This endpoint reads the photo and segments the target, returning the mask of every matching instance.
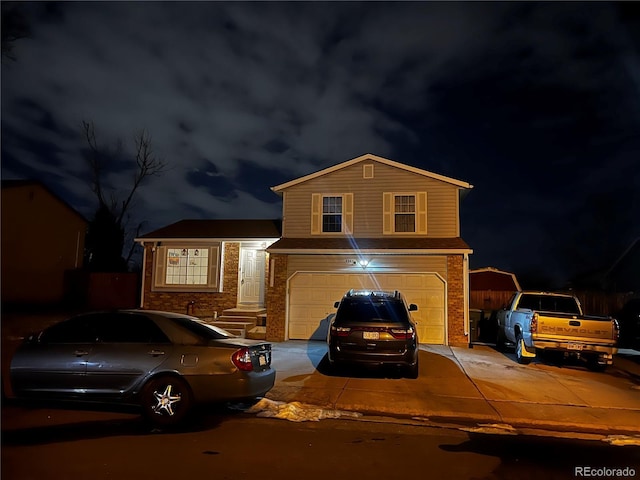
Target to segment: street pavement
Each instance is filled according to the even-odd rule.
[[[427,424],[464,424],[508,432],[526,429],[605,435],[640,435],[640,352],[624,351],[604,373],[590,371],[580,364],[553,364],[538,360],[528,365],[519,365],[511,352],[502,353],[487,345],[476,345],[472,348],[423,345],[420,352],[420,371],[418,379],[407,379],[394,370],[383,371],[355,369],[333,371],[329,366],[326,357],[327,348],[324,342],[288,341],[273,344],[273,365],[277,372],[276,385],[267,395],[268,399],[281,402],[298,402],[323,408],[363,413],[363,418],[389,417]]]

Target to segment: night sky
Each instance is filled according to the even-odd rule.
[[[97,206],[89,184],[89,171],[81,153],[87,148],[81,121],[94,121],[99,144],[114,151],[119,138],[125,150],[113,157],[112,170],[105,179],[116,195],[131,183],[133,136],[144,128],[151,134],[154,153],[168,164],[168,170],[140,188],[130,225],[143,221],[142,234],[185,218],[278,218],[282,204],[270,187],[368,153],[471,183],[475,187],[461,204],[462,237],[473,249],[471,268],[491,266],[526,276],[545,276],[561,282],[576,274],[611,264],[640,233],[640,10],[637,3],[567,2],[434,3],[206,2],[131,2],[3,3],[3,7],[18,7],[30,28],[30,35],[13,43],[14,60],[2,58],[2,178],[40,179],[89,219]]]

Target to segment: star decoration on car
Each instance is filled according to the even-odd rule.
[[[174,415],[172,404],[179,402],[181,398],[180,394],[176,395],[172,395],[172,385],[167,385],[163,393],[156,392],[155,390],[154,395],[157,400],[157,405],[153,409],[156,414],[162,415],[164,410],[170,417]]]

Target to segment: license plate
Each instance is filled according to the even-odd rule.
[[[583,350],[583,345],[578,343],[568,343],[568,347],[567,345],[568,350],[573,350],[578,351]]]
[[[379,332],[369,332],[365,331],[364,333],[363,331],[363,339],[370,340],[378,340],[379,338]]]
[[[259,365],[262,366],[263,366],[267,365],[267,361],[265,356],[264,355],[260,355],[259,358]]]

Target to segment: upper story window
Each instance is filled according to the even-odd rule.
[[[322,199],[323,204],[322,217],[322,232],[342,232],[342,215],[343,211],[342,206],[342,196],[324,196]]]
[[[394,232],[416,232],[416,199],[415,195],[395,195],[394,208]]]
[[[312,207],[311,230],[311,234],[328,234],[351,233],[353,221],[353,193],[346,193],[344,194],[312,194]]]
[[[427,232],[427,205],[426,192],[403,192],[399,193],[385,192],[383,195],[383,234],[420,234],[425,235]]]
[[[154,283],[153,284],[154,290],[177,291],[185,290],[194,291],[219,291],[221,272],[221,244],[217,243],[213,245],[169,245],[157,247],[154,257],[155,267]]]

